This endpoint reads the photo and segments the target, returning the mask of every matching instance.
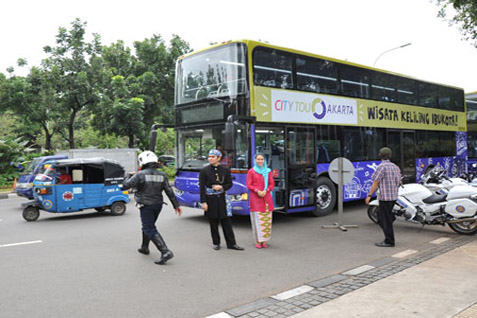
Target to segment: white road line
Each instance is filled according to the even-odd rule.
[[[446,237],[441,237],[443,238],[439,238],[429,242],[432,244],[440,244],[446,241],[450,240],[450,238]]]
[[[364,265],[362,266],[361,266],[343,273],[341,274],[345,275],[354,276],[375,268],[374,266],[368,265]]]
[[[392,255],[392,257],[397,258],[403,258],[407,256],[411,255],[418,252],[419,251],[413,250],[405,250],[405,251]]]
[[[231,318],[233,317],[228,314],[224,312],[223,312],[209,316],[205,317],[206,318]]]
[[[314,289],[313,287],[305,285],[303,285],[303,286],[280,293],[270,297],[281,301],[288,299],[292,297],[297,296],[310,291]]]
[[[38,241],[33,241],[25,242],[15,243],[0,245],[0,249],[2,247],[9,247],[16,246],[25,245],[41,243],[43,242],[40,240],[36,240]]]

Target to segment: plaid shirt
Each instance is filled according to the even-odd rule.
[[[376,170],[373,174],[371,178],[374,180],[379,182],[379,190],[378,199],[381,201],[393,201],[397,200],[398,196],[398,188],[401,181],[401,172],[398,166],[388,160],[383,160],[379,165]]]

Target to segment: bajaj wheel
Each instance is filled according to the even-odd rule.
[[[98,212],[103,212],[107,209],[104,207],[99,207],[97,208],[93,208]]]
[[[126,205],[123,203],[125,202],[115,202],[111,207],[111,214],[117,216],[117,215],[121,215],[125,213],[126,211]]]
[[[454,231],[459,234],[466,235],[473,235],[477,233],[477,221],[466,221],[468,222],[452,223],[448,223],[449,227]]]
[[[374,223],[378,224],[378,212],[379,206],[369,206],[367,212],[368,216]]]
[[[22,213],[23,218],[27,221],[36,221],[39,217],[40,213],[38,208],[29,206],[31,207],[29,207],[25,208]]]

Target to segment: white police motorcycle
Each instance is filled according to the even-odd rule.
[[[433,192],[440,194],[447,194],[452,187],[459,186],[472,186],[469,182],[463,178],[459,178],[455,177],[451,178],[447,177],[447,172],[442,166],[438,165],[429,165],[425,172],[421,177],[421,184]]]
[[[438,194],[421,184],[412,183],[400,185],[398,198],[393,208],[393,212],[397,219],[424,225],[443,225],[448,224],[451,229],[460,234],[467,235],[473,235],[477,233],[477,188],[466,185],[457,185],[450,188],[446,194]],[[367,213],[369,218],[375,223],[378,224],[378,216],[379,200],[374,200],[370,202]]]

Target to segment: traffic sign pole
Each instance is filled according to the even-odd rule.
[[[343,231],[347,231],[348,228],[358,228],[358,225],[343,225],[343,186],[348,183],[353,179],[354,175],[354,168],[352,164],[349,160],[342,157],[340,157],[333,160],[330,164],[329,170],[329,174],[331,178],[334,182],[338,184],[338,222],[331,225],[323,225],[322,228],[328,229],[333,228],[337,228]]]

